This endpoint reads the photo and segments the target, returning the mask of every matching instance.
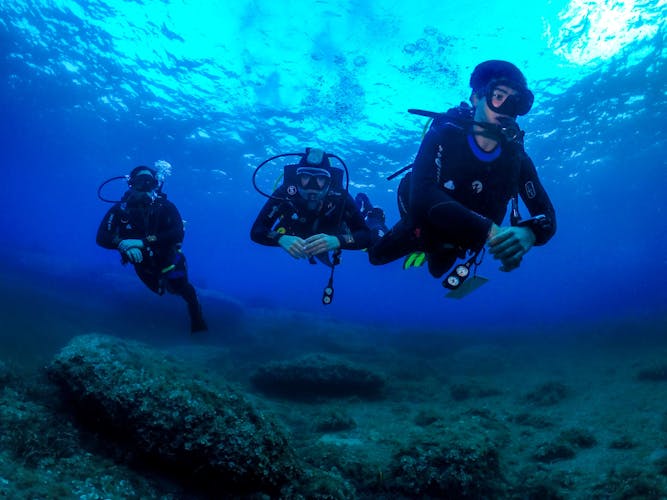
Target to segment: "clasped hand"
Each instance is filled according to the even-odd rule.
[[[129,261],[135,264],[143,262],[143,255],[141,250],[144,246],[142,240],[138,239],[125,239],[118,244],[118,248],[120,252],[126,255]]]
[[[328,251],[340,248],[340,242],[337,237],[321,233],[316,235],[311,236],[305,240],[297,236],[287,235],[283,235],[278,241],[279,245],[293,257],[297,259],[304,258],[308,258]]]
[[[511,271],[519,267],[523,256],[533,247],[535,240],[535,234],[528,228],[514,226],[510,227],[499,227],[494,225],[491,232],[491,236],[488,240],[489,251],[493,255],[494,259],[500,260],[502,264],[500,270],[506,272]]]

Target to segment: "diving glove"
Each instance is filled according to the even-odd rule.
[[[140,249],[136,247],[132,247],[134,248],[130,248],[126,251],[124,253],[127,257],[129,261],[135,264],[141,263],[143,260],[143,255],[141,249]]]
[[[134,248],[138,248],[140,249],[144,247],[143,241],[139,239],[124,239],[118,244],[118,248],[121,252],[126,253],[129,249]]]

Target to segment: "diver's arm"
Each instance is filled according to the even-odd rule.
[[[96,242],[98,245],[106,249],[116,249],[121,240],[119,233],[119,214],[118,205],[114,205],[106,214],[102,220],[97,231]]]
[[[556,216],[554,207],[539,178],[534,164],[528,155],[524,155],[521,166],[520,176],[519,193],[531,216],[545,215],[545,219],[541,220],[539,224],[535,223],[529,226],[535,235],[535,245],[538,246],[546,244],[556,232]]]
[[[278,240],[284,233],[273,230],[275,223],[282,214],[282,201],[273,199],[269,199],[261,210],[252,226],[250,233],[250,239],[256,243],[268,246],[279,246]]]
[[[531,159],[524,153],[522,159],[520,175],[519,193],[532,217],[515,226],[505,227],[499,227],[494,224],[491,230],[489,240],[489,249],[494,258],[502,262],[501,271],[510,271],[519,267],[523,256],[534,246],[545,244],[553,235],[556,229],[555,212],[550,200],[539,179],[534,165]]]
[[[184,238],[184,230],[183,221],[179,212],[175,205],[168,200],[161,201],[159,219],[159,230],[154,234],[149,234],[145,236],[143,240],[144,246],[168,246],[182,242]]]

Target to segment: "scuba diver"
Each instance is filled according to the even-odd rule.
[[[269,199],[262,208],[251,228],[250,237],[256,243],[269,246],[279,246],[295,259],[306,259],[313,265],[317,259],[331,269],[330,279],[322,298],[323,304],[330,304],[333,298],[333,274],[335,266],[339,263],[342,249],[365,249],[383,234],[381,224],[376,224],[370,229],[348,191],[349,178],[346,165],[338,156],[325,153],[322,149],[307,148],[305,153],[288,153],[274,156],[259,164],[253,176],[253,185],[258,192]],[[282,184],[271,194],[265,193],[257,187],[256,178],[258,171],[266,164],[282,157],[298,157],[298,162],[284,166]],[[336,159],[345,169],[332,166],[330,158]],[[347,179],[343,186],[343,173]],[[384,224],[384,213],[382,213],[382,224]],[[371,222],[378,222],[375,217]]]
[[[409,169],[398,187],[398,202],[401,220],[369,250],[369,261],[376,266],[407,256],[406,262],[421,262],[421,258],[413,259],[415,252],[423,252],[431,275],[438,279],[452,268],[459,258],[465,263],[455,266],[442,283],[452,292],[459,288],[481,262],[486,244],[493,257],[501,262],[500,270],[508,272],[518,268],[524,255],[535,245],[544,245],[556,232],[556,220],[554,208],[538,177],[534,164],[523,148],[523,134],[515,119],[530,112],[534,98],[521,71],[511,62],[490,59],[476,66],[470,77],[472,107],[465,103],[444,113],[408,110],[412,113],[431,117],[433,121],[421,144],[413,164],[392,175],[390,179]],[[519,195],[532,217],[522,220],[518,207]],[[501,226],[511,200],[510,226]]]
[[[98,196],[102,201],[114,203],[104,217],[98,229],[96,241],[102,248],[120,251],[122,264],[131,263],[138,277],[153,292],[163,296],[165,291],[181,296],[187,304],[193,333],[208,330],[194,287],[188,280],[185,255],[180,251],[184,235],[184,227],[182,219],[176,207],[162,191],[162,184],[157,170],[146,166],[138,166],[127,176],[114,177],[104,182],[98,189]],[[101,196],[101,190],[107,183],[118,179],[126,179],[129,187],[120,201],[108,200]],[[158,161],[156,167],[171,167],[167,162]]]

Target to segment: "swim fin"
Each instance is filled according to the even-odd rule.
[[[188,311],[190,316],[191,324],[191,333],[195,333],[209,330],[208,327],[204,319],[201,308],[200,304],[193,304],[188,306]]]
[[[404,259],[403,265],[403,269],[406,270],[412,267],[421,267],[426,260],[426,253],[418,251],[410,254]]]

